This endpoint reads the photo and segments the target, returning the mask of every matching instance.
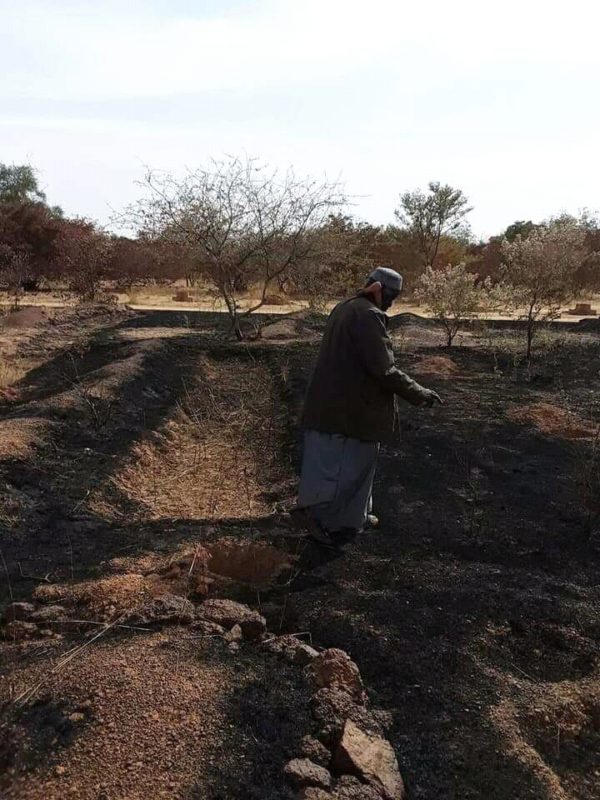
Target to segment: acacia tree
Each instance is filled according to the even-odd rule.
[[[241,318],[259,309],[265,302],[269,287],[287,273],[315,259],[323,242],[319,231],[331,213],[346,204],[346,199],[338,185],[297,178],[291,169],[281,176],[251,159],[227,158],[190,173],[182,179],[150,172],[144,181],[149,196],[128,209],[126,216],[144,235],[170,240],[184,245],[203,267],[204,272],[225,303],[235,335],[242,339]],[[247,308],[240,308],[240,294],[251,282],[258,286],[259,298]]]
[[[479,281],[477,274],[467,271],[465,262],[454,266],[450,264],[440,269],[434,269],[429,265],[419,281],[416,297],[435,318],[442,323],[447,335],[447,346],[451,346],[456,335],[465,322],[474,317],[479,309],[488,305],[490,300],[490,280]]]
[[[470,232],[466,218],[472,209],[468,204],[468,200],[461,190],[435,182],[429,182],[427,193],[419,189],[401,195],[400,206],[394,213],[401,227],[408,230],[414,238],[424,266],[434,266],[443,237],[452,237],[468,241]]]
[[[521,310],[521,318],[526,321],[527,344],[526,356],[531,359],[532,345],[537,328],[541,323],[559,318],[562,306],[574,299],[581,287],[580,269],[586,255],[585,242],[585,231],[577,220],[566,217],[553,220],[530,231],[525,239],[520,233],[511,241],[505,239],[501,246],[503,262],[503,283],[512,307]]]
[[[29,165],[11,165],[0,163],[0,202],[5,203],[45,202],[46,196],[39,186],[35,169]]]
[[[37,171],[30,165],[11,165],[0,163],[0,204],[41,204],[47,209],[48,213],[56,217],[62,217],[63,213],[59,206],[46,206],[46,195],[39,185]]]

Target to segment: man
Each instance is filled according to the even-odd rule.
[[[370,275],[365,288],[352,298],[337,305],[329,317],[313,375],[308,389],[303,413],[304,449],[297,507],[292,514],[296,524],[309,530],[313,538],[324,544],[332,544],[336,533],[362,530],[367,522],[371,506],[372,489],[380,443],[392,434],[395,421],[395,395],[399,396],[414,405],[430,407],[442,401],[437,393],[420,385],[395,366],[392,344],[387,332],[388,319],[385,313],[402,291],[402,276],[390,268],[379,267]]]

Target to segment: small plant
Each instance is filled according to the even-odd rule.
[[[92,428],[97,432],[106,426],[110,420],[116,400],[103,394],[105,393],[94,391],[91,386],[86,385],[79,374],[76,362],[72,354],[70,354],[70,358],[73,369],[73,376],[65,375],[66,380],[70,383],[75,394],[87,409],[90,415]]]
[[[435,318],[443,324],[447,338],[447,346],[451,346],[456,335],[465,322],[474,318],[479,310],[490,305],[490,283],[488,279],[478,283],[478,276],[467,271],[465,263],[461,263],[454,266],[450,264],[441,269],[435,269],[429,266],[421,277],[415,296]]]

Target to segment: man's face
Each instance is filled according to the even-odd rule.
[[[384,285],[382,288],[382,310],[387,311],[392,305],[398,297],[400,293],[399,291],[391,289]]]

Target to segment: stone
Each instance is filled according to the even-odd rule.
[[[328,724],[321,727],[316,734],[316,738],[325,746],[330,749],[334,749],[337,745],[341,736],[343,724]]]
[[[313,736],[305,735],[300,743],[300,752],[303,757],[309,759],[319,765],[324,767],[328,767],[331,760],[331,753],[326,746]]]
[[[352,776],[345,775],[340,777],[331,799],[338,800],[382,800],[382,796],[377,789],[372,786],[362,783],[356,778]]]
[[[35,612],[35,606],[28,602],[13,602],[6,607],[3,612],[2,617],[3,622],[12,622],[18,620],[28,620],[31,614]]]
[[[238,624],[241,628],[244,638],[251,639],[259,639],[266,629],[266,620],[257,612],[244,605],[228,599],[211,599],[204,601],[198,610],[198,616],[202,619],[215,623],[229,629]]]
[[[186,624],[193,621],[195,609],[193,603],[185,598],[178,595],[166,594],[155,599],[131,614],[126,620],[126,624],[133,625],[147,625],[161,623],[177,623]]]
[[[330,792],[313,787],[306,787],[301,790],[297,796],[299,800],[332,800],[333,796]]]
[[[192,628],[197,631],[206,636],[222,636],[226,634],[226,629],[222,626],[206,620],[197,620],[192,624]]]
[[[322,789],[327,789],[331,787],[332,781],[331,775],[328,770],[306,758],[296,758],[287,763],[284,769],[284,773],[288,781],[297,789],[305,787],[314,787]]]
[[[33,590],[32,595],[36,601],[44,603],[51,603],[63,600],[68,594],[68,587],[56,584],[41,584]]]
[[[230,631],[226,632],[224,636],[225,640],[229,642],[238,642],[242,640],[243,636],[242,630],[239,624],[237,624],[232,627]]]
[[[59,605],[48,605],[33,612],[30,616],[31,621],[39,623],[61,620],[66,616],[66,611],[64,607]]]
[[[285,634],[285,635],[270,637],[264,640],[262,646],[268,651],[278,655],[283,656],[288,648],[294,647],[299,641],[295,636]]]
[[[264,644],[268,650],[281,656],[291,663],[301,666],[305,666],[318,656],[318,651],[309,645],[303,642],[293,635],[283,635],[269,640]]]
[[[16,620],[6,624],[4,628],[4,636],[6,639],[19,640],[30,638],[38,634],[38,629],[35,623],[20,620]]]
[[[311,661],[306,672],[319,688],[336,688],[344,690],[358,702],[364,702],[365,698],[364,688],[358,667],[345,651],[335,648],[331,648],[324,651]]]
[[[357,775],[369,785],[377,790],[382,798],[386,800],[402,800],[405,795],[403,782],[393,748],[388,741],[379,736],[366,734],[351,720],[347,720],[345,724],[340,742],[334,755],[334,766],[337,772],[344,774]]]
[[[312,660],[318,656],[318,651],[306,643],[301,643],[296,648],[292,648],[291,654],[286,653],[286,657],[293,663],[299,666],[304,667],[311,663]]]
[[[382,735],[384,731],[376,715],[365,708],[365,706],[356,702],[354,698],[342,690],[324,688],[317,691],[311,699],[311,709],[313,717],[320,725],[322,729],[328,729],[334,732],[333,739],[339,738],[345,723],[349,719],[368,733]],[[327,744],[331,744],[331,736]]]

